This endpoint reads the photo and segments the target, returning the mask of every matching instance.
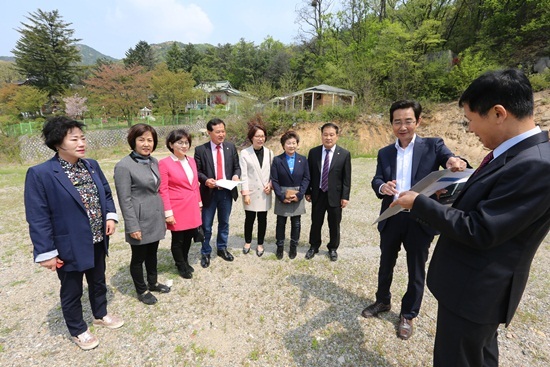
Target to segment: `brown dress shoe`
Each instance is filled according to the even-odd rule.
[[[400,339],[407,340],[412,336],[413,332],[413,320],[406,319],[405,317],[401,315],[399,324],[398,329],[398,336]]]
[[[391,304],[384,304],[380,302],[375,302],[364,309],[361,314],[363,317],[368,318],[376,316],[380,313],[382,312],[386,312],[391,310]]]

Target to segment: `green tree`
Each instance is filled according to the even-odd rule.
[[[80,39],[72,38],[74,31],[68,27],[72,24],[64,22],[57,10],[46,12],[39,9],[27,17],[30,23],[21,23],[22,27],[16,30],[22,35],[12,52],[15,57],[15,63],[17,70],[27,78],[31,84],[42,90],[47,91],[49,96],[61,94],[72,82],[78,69],[77,63],[81,61],[81,56],[75,45]]]
[[[191,72],[193,67],[201,62],[202,56],[198,51],[194,45],[190,43],[184,45],[182,52],[182,69],[187,72]]]
[[[126,57],[122,60],[127,67],[134,66],[141,66],[147,71],[153,70],[156,64],[156,61],[154,53],[151,47],[147,42],[143,41],[139,41],[134,48],[130,48],[125,54]]]
[[[41,115],[43,106],[48,102],[48,93],[32,86],[18,86],[14,84],[5,84],[0,90],[0,110],[1,114],[14,116],[33,117]]]
[[[160,64],[152,74],[151,85],[152,91],[155,97],[155,106],[161,113],[168,112],[174,116],[185,110],[187,103],[193,101],[198,98],[198,93],[194,88],[195,82],[191,74],[183,71],[175,72],[168,69],[166,64]]]
[[[0,61],[0,86],[6,83],[11,83],[20,80],[24,79],[23,75],[17,71],[13,62]]]
[[[151,74],[147,72],[140,66],[125,67],[119,64],[112,64],[110,65],[104,65],[89,79],[85,81],[95,100],[95,103],[102,106],[106,114],[123,117],[128,121],[128,125],[131,126],[133,117],[137,116],[140,108],[149,105]]]
[[[166,56],[166,64],[169,71],[176,72],[184,69],[183,60],[183,53],[177,42],[173,42],[171,47],[168,50]]]

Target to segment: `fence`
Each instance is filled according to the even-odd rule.
[[[112,147],[126,141],[128,125],[124,128],[108,129],[100,130],[86,131],[87,145],[87,150],[94,150]],[[20,153],[21,159],[25,162],[42,161],[52,157],[53,153],[44,143],[41,137],[36,135],[24,135],[19,137]],[[184,128],[194,135],[201,134],[206,130],[206,121],[202,119],[197,119],[193,125],[186,124]],[[169,132],[174,129],[183,127],[180,125],[155,126],[158,136],[159,144],[162,144]]]

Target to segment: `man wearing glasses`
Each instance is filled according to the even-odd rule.
[[[402,100],[393,103],[390,108],[390,120],[393,132],[397,139],[394,143],[380,149],[378,153],[376,173],[371,183],[374,191],[378,198],[382,199],[381,213],[387,209],[393,201],[397,199],[400,192],[406,191],[433,171],[437,171],[441,167],[453,170],[465,170],[467,163],[453,154],[445,145],[441,138],[424,138],[417,136],[415,132],[420,124],[422,108],[418,101]],[[436,233],[433,229],[414,220],[408,211],[403,211],[377,224],[380,235],[380,243],[381,255],[378,276],[378,286],[375,302],[362,311],[362,316],[368,318],[391,309],[391,294],[390,289],[393,277],[393,271],[402,243],[407,257],[408,279],[407,291],[402,299],[398,332],[398,337],[404,340],[410,339],[413,332],[413,319],[418,315],[422,300],[426,276],[425,267],[429,252],[429,247]]]

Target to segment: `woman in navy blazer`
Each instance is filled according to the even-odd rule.
[[[298,241],[299,241],[301,228],[301,215],[305,213],[305,205],[303,199],[310,182],[310,174],[306,156],[296,153],[299,141],[299,137],[297,133],[293,131],[288,131],[281,136],[281,141],[284,151],[281,155],[274,157],[271,169],[271,180],[274,193],[276,198],[274,211],[277,216],[276,233],[276,238],[277,250],[276,255],[277,259],[282,259],[283,254],[287,217],[291,217],[291,237],[289,253],[289,258],[293,259],[296,257]]]
[[[56,271],[61,284],[60,294],[62,311],[66,324],[75,343],[83,349],[94,349],[99,343],[98,339],[90,332],[82,314],[81,298],[83,291],[83,277],[86,276],[91,309],[94,319],[93,324],[113,329],[120,327],[124,322],[116,316],[107,314],[107,289],[105,275],[105,259],[108,248],[109,236],[114,234],[117,216],[109,185],[97,162],[93,160],[85,160],[86,140],[82,130],[85,124],[65,117],[54,117],[45,124],[42,132],[46,145],[56,152],[55,156],[42,164],[29,168],[26,175],[24,197],[26,214],[30,235],[34,250],[34,260],[45,268]]]

